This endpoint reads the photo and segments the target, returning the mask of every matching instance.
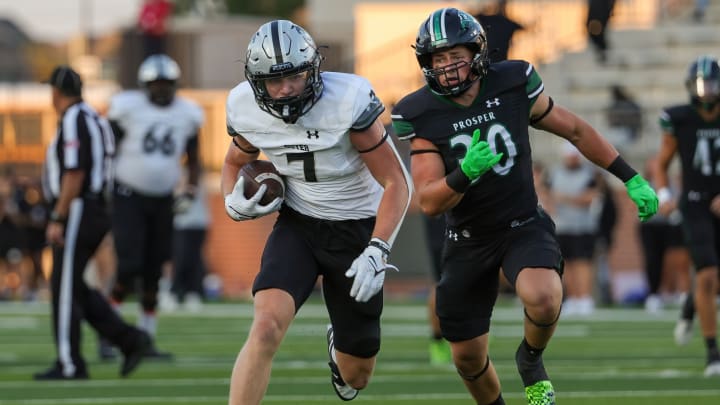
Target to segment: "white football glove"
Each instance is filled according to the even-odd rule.
[[[385,277],[385,271],[388,269],[399,271],[396,267],[387,263],[387,258],[390,252],[390,248],[388,244],[379,238],[372,238],[368,246],[353,262],[344,275],[349,278],[354,278],[353,284],[350,291],[350,296],[354,298],[358,302],[366,302],[374,296],[382,289]]]
[[[195,197],[195,192],[194,188],[189,188],[178,195],[174,198],[173,209],[174,214],[183,214],[187,212],[191,207],[194,201]]]
[[[250,199],[246,199],[244,195],[244,178],[240,175],[231,193],[225,196],[225,208],[228,215],[235,221],[241,221],[258,218],[276,211],[280,209],[283,199],[278,197],[268,204],[263,206],[259,204],[260,199],[262,198],[267,188],[264,184],[260,186],[256,193]]]

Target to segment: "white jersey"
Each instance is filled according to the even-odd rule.
[[[321,219],[334,220],[363,219],[375,216],[383,193],[383,188],[373,177],[349,139],[350,129],[366,129],[384,110],[367,80],[355,75],[325,71],[322,75],[324,89],[321,97],[309,112],[299,118],[295,124],[288,124],[260,109],[255,100],[253,92],[248,82],[241,83],[230,91],[227,102],[227,120],[228,130],[231,135],[238,134],[262,151],[284,177],[286,183],[285,204],[302,214]]]
[[[120,92],[111,99],[107,116],[109,120],[114,121],[124,130],[124,136],[118,146],[115,162],[115,180],[143,194],[155,196],[167,195],[172,193],[182,174],[181,158],[185,153],[187,142],[196,135],[204,120],[203,110],[193,102],[176,96],[169,106],[164,107],[153,104],[144,92],[136,90]]]

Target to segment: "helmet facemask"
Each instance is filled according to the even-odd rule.
[[[451,64],[438,68],[432,68],[432,55],[423,55],[422,60],[420,63],[426,81],[433,92],[445,96],[458,96],[465,92],[473,83],[483,77],[485,69],[482,66],[483,55],[479,52],[475,51],[473,59],[471,62],[463,61]],[[470,67],[468,74],[464,80],[460,80],[460,70],[466,66]],[[439,49],[434,52],[442,51],[444,49]],[[418,56],[418,60],[422,59]]]
[[[323,59],[311,37],[301,28],[290,21],[280,20],[264,24],[253,37],[249,45],[246,58],[245,75],[254,93],[256,101],[259,107],[273,116],[281,119],[287,123],[295,123],[299,117],[307,113],[319,99],[324,88],[320,74],[320,65]],[[266,80],[286,78],[306,73],[305,85],[300,94],[286,97],[274,98],[267,92]]]

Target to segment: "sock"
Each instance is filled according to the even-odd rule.
[[[535,348],[529,345],[525,338],[523,340],[517,350],[515,358],[517,367],[522,380],[525,387],[532,385],[538,381],[549,380],[549,378],[545,370],[542,359],[542,354],[545,348]]]
[[[720,360],[720,354],[718,351],[717,342],[716,337],[708,337],[704,339],[707,350],[708,356],[708,362],[712,362]]]
[[[155,337],[157,329],[157,321],[155,313],[151,312],[143,311],[140,315],[137,322],[137,327],[147,332],[150,336]]]
[[[544,348],[539,349],[534,347],[530,346],[525,337],[521,343],[527,351],[529,355],[533,357],[538,358],[543,354]]]
[[[692,293],[688,293],[682,308],[681,313],[681,319],[692,321],[694,318],[695,312],[694,301],[694,297]]]
[[[501,393],[498,398],[493,402],[488,405],[505,405],[505,402],[503,398]]]

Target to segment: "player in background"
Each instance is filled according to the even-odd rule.
[[[117,154],[115,160],[115,186],[113,196],[113,235],[117,259],[116,280],[111,292],[111,299],[118,305],[123,302],[128,294],[135,293],[136,282],[140,282],[138,296],[141,306],[138,326],[154,337],[157,332],[156,310],[158,302],[158,283],[162,273],[163,264],[171,258],[174,211],[187,209],[193,197],[199,174],[198,151],[198,134],[204,120],[203,111],[196,103],[175,95],[181,72],[176,62],[165,54],[155,54],[146,58],[139,67],[138,80],[141,90],[122,91],[111,99],[107,115],[117,139]],[[174,190],[181,177],[184,157],[189,171],[188,186],[176,201]],[[149,357],[169,358],[170,354],[159,352],[154,348],[148,353]]]
[[[661,146],[657,156],[656,184],[662,212],[670,212],[674,198],[678,199],[686,241],[695,268],[694,295],[694,306],[697,312],[707,352],[704,376],[720,376],[720,355],[717,345],[717,307],[716,298],[720,284],[718,280],[718,266],[720,262],[720,152],[716,146],[720,141],[720,67],[717,59],[709,56],[700,56],[690,64],[685,82],[690,98],[690,103],[665,108],[660,115],[660,124],[663,131]],[[679,155],[682,175],[682,190],[679,196],[673,196],[669,187],[668,170],[675,154]],[[692,326],[691,308],[686,305],[676,330],[676,334],[689,334]]]
[[[542,354],[555,331],[562,300],[562,258],[555,235],[553,222],[539,206],[534,186],[528,126],[548,131],[568,140],[590,161],[606,169],[623,181],[643,220],[652,216],[657,209],[657,196],[647,183],[599,133],[578,116],[555,104],[543,91],[543,81],[530,63],[520,60],[488,63],[485,30],[471,15],[454,8],[442,8],[434,12],[420,25],[415,46],[416,55],[427,85],[403,98],[392,111],[392,118],[398,137],[411,141],[412,174],[423,212],[431,216],[445,212],[448,224],[442,276],[437,288],[437,310],[443,335],[450,342],[456,369],[477,404],[504,404],[499,379],[489,356],[488,336],[491,316],[498,292],[499,268],[514,288],[524,307],[524,337],[516,352],[516,361],[529,404],[555,404],[555,392],[543,365]]]
[[[331,322],[327,334],[332,387],[342,400],[351,400],[369,383],[380,346],[380,318],[383,306],[382,289],[386,271],[395,267],[386,262],[410,201],[411,182],[398,154],[379,118],[384,109],[367,80],[356,75],[319,71],[322,57],[310,35],[301,27],[287,20],[275,20],[260,26],[248,45],[245,63],[246,80],[231,90],[227,100],[227,129],[232,138],[222,170],[222,188],[227,214],[236,221],[250,220],[280,210],[276,223],[265,245],[260,270],[253,284],[254,314],[252,325],[232,371],[229,404],[260,404],[269,382],[272,361],[295,315],[311,293],[318,277],[322,275],[322,292]],[[257,204],[267,188],[263,184],[251,198],[244,197],[244,180],[238,174],[243,165],[256,159],[261,151],[275,166],[286,181],[285,197],[264,205]]]

